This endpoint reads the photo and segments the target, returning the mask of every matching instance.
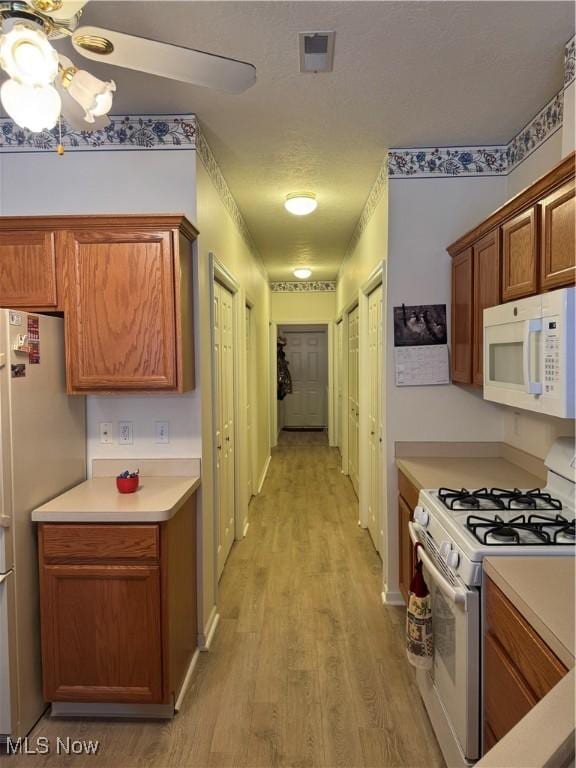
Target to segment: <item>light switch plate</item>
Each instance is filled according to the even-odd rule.
[[[129,445],[133,444],[133,423],[130,421],[118,421],[118,443],[122,445]]]
[[[112,422],[100,422],[99,427],[100,443],[105,444],[111,444],[114,442],[113,435],[113,426]]]
[[[166,444],[170,442],[169,429],[169,421],[155,421],[155,442],[158,444]]]

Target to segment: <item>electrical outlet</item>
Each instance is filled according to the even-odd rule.
[[[133,423],[129,421],[118,421],[118,443],[124,445],[129,445],[133,444]]]
[[[111,444],[114,442],[113,435],[113,426],[112,422],[100,422],[99,425],[100,443],[105,444]]]
[[[158,444],[166,444],[170,442],[169,429],[169,421],[155,421],[155,442]]]

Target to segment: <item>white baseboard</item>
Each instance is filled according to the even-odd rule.
[[[406,604],[402,594],[400,591],[390,591],[386,590],[381,593],[382,602],[384,605],[399,606],[405,606]]]
[[[220,616],[217,610],[216,606],[214,606],[211,613],[204,632],[199,635],[199,640],[198,647],[200,651],[204,652],[209,650],[214,637],[215,632],[219,622]]]
[[[260,494],[268,471],[271,460],[271,455],[269,455],[266,461],[258,484],[257,493]]]
[[[242,536],[243,538],[246,537],[249,527],[250,524],[249,521],[246,521],[243,532]]]
[[[193,673],[199,658],[199,649],[196,649],[193,655],[189,665],[181,688],[174,705],[175,713],[180,710],[183,700],[191,681]]]

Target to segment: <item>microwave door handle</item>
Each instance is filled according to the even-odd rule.
[[[524,366],[524,375],[525,389],[528,394],[538,395],[542,393],[542,385],[541,381],[532,381],[531,376],[532,363],[531,352],[531,337],[533,333],[537,333],[542,331],[542,318],[532,318],[525,323],[524,344],[524,354],[523,358]]]
[[[423,546],[418,547],[416,554],[418,558],[426,567],[429,575],[436,585],[449,600],[456,604],[462,604],[466,612],[467,609],[467,596],[466,591],[460,590],[453,587],[438,570],[433,561],[426,552]],[[414,523],[410,521],[408,525],[410,538],[415,546],[419,542]]]

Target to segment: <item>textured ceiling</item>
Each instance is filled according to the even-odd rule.
[[[299,263],[311,266],[317,279],[334,278],[387,147],[400,146],[495,144],[509,140],[562,85],[564,44],[574,33],[574,6],[572,2],[318,2],[303,0],[298,2],[111,2],[95,0],[85,8],[84,22],[251,61],[258,69],[258,83],[244,95],[231,96],[138,73],[91,63],[89,69],[117,80],[116,113],[196,112],[272,278],[285,280]],[[297,32],[316,29],[337,31],[333,74],[299,74]],[[281,206],[286,193],[300,190],[314,191],[320,200],[317,212],[306,218],[291,217]]]

